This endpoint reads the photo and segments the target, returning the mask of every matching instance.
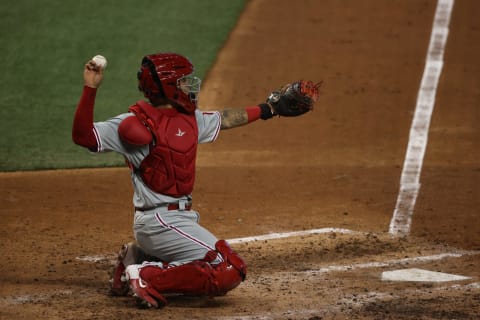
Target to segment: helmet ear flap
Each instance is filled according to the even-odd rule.
[[[144,92],[144,87],[142,83],[142,70],[139,70],[137,73],[138,87],[139,91]]]
[[[145,97],[151,100],[156,99],[165,98],[164,91],[159,78],[155,69],[155,64],[146,57],[142,60],[142,64],[140,69],[137,73],[138,85],[138,89],[143,93]]]

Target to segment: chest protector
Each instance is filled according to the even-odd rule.
[[[175,108],[167,109],[158,109],[143,101],[139,101],[128,110],[133,112],[142,123],[148,127],[154,138],[149,147],[149,153],[135,170],[141,177],[144,183],[155,192],[175,197],[178,197],[190,194],[193,190],[195,175],[195,165],[198,140],[198,129],[196,120],[194,115],[189,115],[178,112]]]

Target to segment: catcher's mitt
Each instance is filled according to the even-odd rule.
[[[293,117],[301,115],[313,109],[314,104],[318,99],[321,82],[315,84],[311,81],[300,80],[286,85],[281,88],[277,91],[272,92],[267,99],[266,104],[260,105],[262,111],[261,118],[265,120],[270,118],[275,115],[289,117]]]

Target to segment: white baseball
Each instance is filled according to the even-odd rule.
[[[107,60],[104,56],[100,55],[97,55],[92,58],[92,59],[95,63],[95,64],[103,69],[105,69],[107,65]]]

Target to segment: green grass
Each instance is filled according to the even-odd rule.
[[[142,97],[136,86],[136,74],[142,57],[147,54],[163,51],[172,51],[188,56],[196,68],[195,74],[204,78],[245,4],[245,0],[138,0],[106,0],[102,1],[82,0],[2,0],[0,4],[0,34],[2,70],[0,74],[0,171],[111,166],[123,165],[123,159],[117,154],[94,155],[74,144],[71,139],[71,127],[74,113],[83,85],[83,64],[97,53],[107,57],[108,65],[102,87],[97,94],[95,120],[103,120],[127,110],[130,105]]]

